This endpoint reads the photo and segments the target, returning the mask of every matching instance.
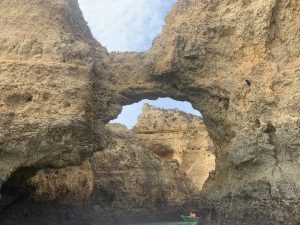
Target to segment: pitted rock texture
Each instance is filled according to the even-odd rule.
[[[115,143],[109,145],[105,151],[95,153],[90,161],[93,169],[94,177],[95,191],[107,198],[106,192],[111,193],[113,199],[113,203],[120,208],[126,207],[126,201],[131,207],[142,208],[146,205],[159,208],[162,207],[179,207],[184,204],[190,202],[193,196],[194,190],[189,181],[185,178],[184,174],[179,171],[178,164],[170,162],[163,161],[157,156],[147,149],[143,147],[132,133],[124,125],[112,124],[108,124],[109,128]]]
[[[73,166],[62,169],[47,169],[38,171],[35,176],[26,181],[15,198],[19,201],[15,202],[15,208],[7,209],[6,215],[1,217],[5,224],[76,224],[124,224],[125,222],[150,221],[160,217],[165,218],[169,216],[178,217],[178,212],[186,210],[186,207],[194,208],[193,203],[196,191],[184,174],[180,171],[177,163],[164,161],[147,149],[141,146],[139,142],[125,126],[117,124],[108,124],[107,133],[114,141],[106,147],[103,151],[95,153],[89,160],[84,162],[80,167]],[[48,210],[49,215],[53,215],[52,220],[44,216]],[[89,215],[84,217],[77,211],[80,210]],[[37,205],[42,208],[35,212]],[[23,210],[26,215],[18,213]],[[60,208],[60,214],[55,211]],[[67,214],[67,218],[60,215]]]
[[[299,0],[223,0],[178,0],[166,18],[166,23],[160,36],[155,39],[150,50],[143,53],[109,53],[94,40],[82,16],[76,0],[15,0],[2,0],[0,4],[0,89],[1,124],[0,137],[0,184],[4,183],[23,168],[28,167],[33,170],[49,166],[62,167],[80,163],[94,152],[103,149],[109,141],[103,132],[105,123],[117,116],[122,106],[145,98],[170,97],[191,102],[202,114],[215,148],[216,160],[216,169],[202,188],[202,197],[213,210],[213,224],[221,225],[299,224],[300,170],[299,148],[300,94],[300,49],[299,34],[300,4]]]
[[[79,167],[74,166],[63,169],[49,169],[38,171],[36,175],[28,180],[25,185],[27,189],[33,190],[28,197],[35,200],[40,202],[51,201],[58,201],[64,203],[70,203],[75,204],[79,202],[84,202],[90,200],[92,193],[94,184],[93,179],[93,175],[91,166],[89,162],[86,161]]]
[[[17,169],[21,167],[35,167],[42,168],[46,165],[51,165],[57,167],[81,163],[84,159],[95,151],[102,149],[104,144],[101,128],[95,128],[96,118],[101,117],[101,112],[94,114],[92,110],[101,110],[106,103],[106,98],[92,103],[101,93],[94,95],[97,84],[95,60],[102,64],[101,74],[105,74],[104,61],[95,59],[107,52],[93,38],[86,24],[76,1],[9,1],[3,0],[0,4],[0,25],[0,86],[1,90],[0,99],[0,122],[1,126],[0,133],[0,185]]]
[[[166,110],[146,104],[143,107],[141,115],[138,117],[136,125],[134,126],[132,130],[135,136],[140,140],[141,144],[164,160],[174,160],[178,162],[180,170],[189,178],[196,189],[201,190],[211,171],[214,171],[215,167],[215,160],[213,144],[208,135],[208,133],[205,125],[200,117],[177,110]]]

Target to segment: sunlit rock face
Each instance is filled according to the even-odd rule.
[[[82,17],[76,0],[39,0],[14,1],[4,0],[0,2],[0,50],[0,104],[1,110],[0,125],[0,183],[5,184],[10,177],[30,171],[49,166],[60,167],[80,163],[94,152],[103,149],[111,140],[104,135],[104,124],[119,113],[122,105],[135,102],[143,98],[170,97],[174,99],[190,101],[201,113],[215,147],[216,169],[202,188],[202,196],[213,210],[212,223],[225,225],[230,224],[246,225],[251,224],[299,224],[300,170],[299,156],[300,104],[299,80],[300,50],[299,36],[300,4],[297,0],[208,1],[188,0],[178,0],[166,19],[166,24],[160,36],[154,40],[153,47],[145,53],[116,53],[110,54],[95,41]],[[9,199],[1,190],[3,199]]]
[[[179,169],[177,164],[173,162],[167,162],[163,161],[158,157],[139,143],[135,136],[124,125],[114,124],[107,125],[111,136],[115,139],[104,151],[95,153],[90,160],[94,175],[94,188],[95,198],[101,205],[101,201],[106,201],[119,211],[133,214],[136,209],[145,217],[150,218],[160,214],[164,211],[172,213],[178,209],[183,210],[182,206],[192,204],[195,191],[190,182]],[[134,215],[134,217],[140,217],[140,215]],[[111,196],[111,201],[107,198]]]
[[[300,170],[299,157],[299,125],[300,113],[299,70],[299,32],[298,25],[300,4],[297,0],[285,1],[281,0],[225,1],[182,1],[177,2],[167,17],[165,26],[162,33],[154,42],[152,49],[145,53],[139,58],[133,54],[120,54],[116,55],[114,64],[126,70],[125,79],[129,85],[132,76],[135,81],[134,86],[130,85],[122,92],[131,99],[140,96],[166,95],[178,99],[189,100],[195,108],[201,111],[216,151],[216,169],[203,187],[201,195],[215,210],[212,223],[225,225],[230,224],[246,225],[251,224],[299,224]],[[141,60],[136,64],[130,64],[137,59]],[[146,70],[148,74],[141,78]],[[132,71],[128,71],[131,65]]]
[[[76,1],[5,1],[0,2],[0,28],[1,35],[0,40],[0,126],[0,184],[4,182],[15,170],[21,167],[34,167],[38,168],[48,166],[60,167],[80,163],[94,152],[103,148],[103,136],[100,123],[95,120],[101,117],[101,110],[106,103],[104,98],[93,103],[94,99],[102,94],[92,94],[98,85],[96,80],[100,78],[95,75],[95,60],[106,52],[93,38],[86,24]],[[104,61],[99,59],[99,68],[102,75],[106,73]],[[98,113],[94,113],[97,107]]]
[[[132,129],[135,136],[140,140],[141,144],[164,160],[168,161],[171,160],[177,161],[182,172],[191,180],[194,187],[200,191],[210,172],[215,170],[215,159],[213,145],[209,137],[205,124],[201,118],[178,110],[165,110],[146,104],[142,108],[142,113],[138,118],[137,123]]]

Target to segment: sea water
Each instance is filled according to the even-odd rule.
[[[127,224],[130,225],[193,225],[198,223],[192,222],[157,222],[155,223],[149,223],[133,224]]]

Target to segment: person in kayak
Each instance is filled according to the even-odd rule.
[[[196,217],[196,214],[194,212],[190,212],[190,213],[189,217],[194,218]]]

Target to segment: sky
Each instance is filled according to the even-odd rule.
[[[140,52],[148,50],[152,44],[152,40],[161,32],[165,17],[167,13],[171,8],[175,0],[79,0],[79,4],[85,18],[95,38],[111,52],[114,51],[136,51]],[[137,116],[141,113],[141,110],[144,103],[148,103],[155,106],[167,109],[172,109],[177,108],[183,111],[196,115],[200,115],[200,113],[192,108],[191,103],[178,101],[168,98],[160,98],[156,101],[144,100],[128,106],[124,106],[122,112],[116,120],[110,121],[112,122],[121,123],[130,128],[136,123]]]
[[[164,23],[164,19],[167,13],[171,8],[175,0],[79,0],[79,4],[84,16],[90,27],[95,38],[110,51],[143,51],[148,50],[151,46],[152,41],[160,32]]]
[[[119,115],[117,119],[110,121],[113,123],[120,123],[125,125],[129,128],[132,128],[135,124],[138,116],[141,113],[143,105],[146,103],[162,108],[167,109],[174,109],[176,108],[189,113],[199,116],[201,116],[200,112],[194,109],[193,108],[191,104],[189,102],[177,101],[170,98],[159,98],[156,100],[148,100],[146,99],[134,104],[126,106],[124,106],[122,111],[120,115]]]

